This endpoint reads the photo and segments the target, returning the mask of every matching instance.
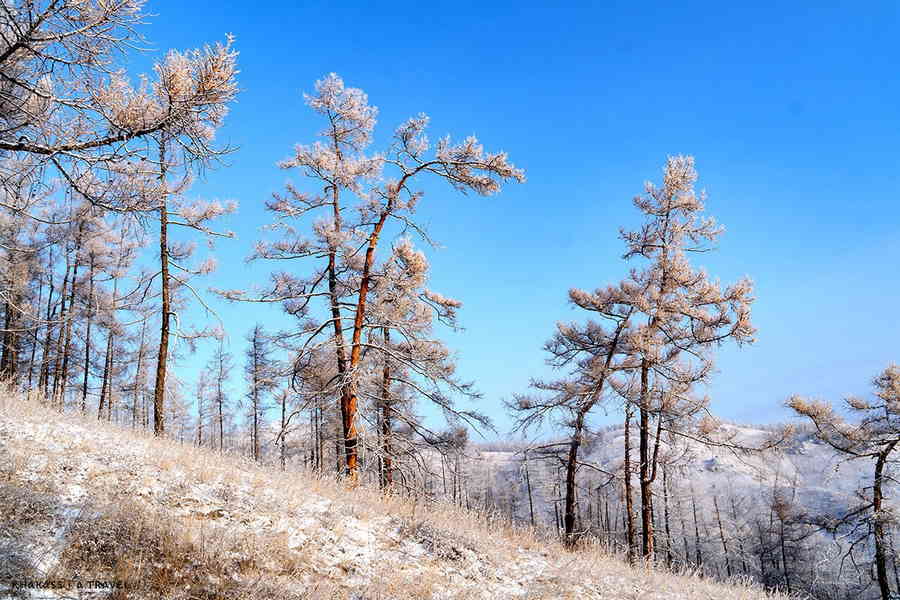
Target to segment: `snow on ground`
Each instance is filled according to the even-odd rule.
[[[192,543],[203,556],[227,556],[229,570],[208,574],[205,585],[258,586],[261,580],[284,597],[310,597],[311,591],[324,590],[333,597],[430,598],[603,598],[613,599],[764,598],[759,590],[725,586],[645,569],[634,569],[593,549],[570,553],[529,533],[483,522],[483,518],[454,507],[429,505],[363,488],[348,490],[340,484],[259,467],[240,457],[224,456],[77,417],[60,415],[43,408],[0,400],[0,457],[9,457],[8,478],[20,488],[47,491],[55,505],[26,527],[0,520],[0,546],[27,554],[33,569],[23,574],[34,578],[65,577],[67,568],[82,559],[89,564],[91,558],[78,556],[81,540],[71,531],[80,523],[78,536],[91,535],[91,523],[116,523],[102,518],[119,510]],[[154,549],[136,547],[127,551],[142,555]]]

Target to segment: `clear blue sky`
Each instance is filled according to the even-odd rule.
[[[709,212],[728,227],[717,254],[704,257],[710,272],[728,282],[747,273],[757,284],[754,319],[760,333],[755,347],[720,351],[719,372],[708,390],[720,415],[757,422],[784,418],[780,403],[793,392],[833,399],[868,390],[868,380],[891,361],[900,361],[900,54],[900,5],[894,2],[800,3],[634,2],[555,5],[523,2],[371,3],[226,2],[149,0],[147,9],[156,15],[144,32],[156,48],[189,48],[235,34],[242,92],[221,137],[241,147],[226,167],[193,188],[199,196],[238,199],[241,212],[229,221],[239,240],[219,244],[220,270],[208,284],[227,289],[264,281],[269,265],[242,263],[267,216],[262,203],[292,175],[274,167],[299,142],[311,142],[320,125],[301,99],[316,79],[334,70],[380,108],[378,141],[384,141],[399,121],[423,111],[432,116],[432,136],[477,134],[489,149],[504,149],[527,172],[528,182],[492,198],[465,197],[431,185],[418,215],[446,248],[430,254],[433,288],[465,301],[461,319],[467,331],[446,338],[459,353],[460,375],[476,381],[485,396],[483,408],[505,428],[500,398],[525,390],[530,376],[547,374],[540,348],[557,321],[581,317],[565,303],[569,286],[592,287],[620,279],[626,271],[617,230],[640,222],[630,200],[648,179],[658,180],[667,154],[694,154]],[[236,355],[252,322],[278,323],[277,312],[213,301],[224,318]],[[144,60],[134,60],[130,70],[144,69]]]

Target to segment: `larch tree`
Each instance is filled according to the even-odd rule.
[[[200,96],[205,102],[158,130],[154,136],[156,144],[157,186],[148,192],[158,215],[159,226],[160,334],[154,395],[154,434],[164,434],[164,408],[166,369],[171,329],[173,287],[185,288],[202,302],[200,297],[187,280],[188,276],[209,273],[216,264],[209,260],[194,268],[184,263],[194,251],[190,244],[169,244],[169,231],[172,226],[193,230],[211,238],[215,236],[231,237],[231,233],[219,233],[211,228],[210,221],[235,210],[235,203],[188,201],[183,195],[191,179],[191,170],[195,164],[207,164],[227,151],[213,146],[216,129],[220,127],[236,94],[236,53],[228,44],[189,53],[170,52],[163,63],[156,67],[159,82],[156,87],[157,101],[164,112],[177,112]],[[172,177],[175,173],[181,175],[173,185]]]
[[[459,426],[463,421],[475,426],[490,426],[487,418],[473,410],[456,407],[454,395],[475,399],[479,397],[472,384],[457,380],[453,355],[435,335],[434,325],[437,321],[451,328],[457,328],[457,312],[462,303],[427,288],[429,265],[424,253],[416,249],[408,238],[402,238],[394,244],[391,255],[373,278],[372,299],[365,327],[365,350],[375,364],[366,369],[370,375],[358,381],[358,391],[373,408],[379,459],[379,482],[384,489],[391,486],[401,442],[407,455],[415,451],[415,446],[420,445],[445,453],[447,438],[425,426],[415,414],[416,399],[423,399],[442,411],[451,430]],[[406,435],[400,435],[399,429],[405,430]]]
[[[279,368],[272,355],[273,350],[270,338],[261,325],[257,324],[247,335],[248,347],[246,353],[246,361],[244,370],[245,378],[248,387],[247,398],[249,402],[248,418],[251,435],[251,456],[255,461],[260,461],[260,442],[259,438],[262,421],[266,407],[266,399],[278,385]]]
[[[219,452],[224,452],[225,423],[231,416],[231,403],[228,396],[227,387],[233,368],[233,356],[225,348],[224,338],[220,337],[213,353],[206,366],[207,376],[211,381],[212,393],[212,399],[216,416]]]
[[[432,175],[445,180],[459,192],[473,192],[484,197],[498,193],[505,181],[524,181],[524,173],[509,162],[506,152],[486,153],[474,135],[459,143],[452,143],[449,136],[440,139],[432,148],[425,133],[429,120],[424,114],[404,122],[394,133],[394,142],[384,158],[384,163],[395,175],[369,191],[368,200],[361,208],[364,222],[372,224],[367,229],[364,244],[365,252],[362,264],[355,306],[348,371],[349,377],[345,380],[342,407],[347,473],[353,481],[357,476],[357,440],[356,419],[358,391],[354,375],[361,362],[368,296],[376,271],[375,257],[387,220],[394,220],[402,226],[417,228],[410,217],[424,193],[412,188],[419,176]]]
[[[177,133],[194,152],[208,143],[206,118],[234,95],[233,67],[208,58],[232,54],[227,45],[186,54],[171,53],[156,69],[162,77],[152,83],[143,78],[137,87],[130,84],[122,68],[129,51],[145,45],[138,29],[144,21],[143,0],[40,0],[8,3],[0,14],[0,141],[0,186],[13,188],[28,179],[50,187],[56,178],[100,206],[121,210],[143,210],[148,207],[145,195],[121,192],[147,173],[141,160],[158,135]],[[15,203],[8,194],[1,201],[12,210],[30,214],[30,197],[19,197]],[[177,62],[180,75],[173,79],[164,76]]]
[[[282,302],[288,311],[299,316],[309,310],[313,300],[323,300],[327,319],[308,321],[301,335],[308,340],[303,345],[309,353],[324,345],[332,346],[336,356],[345,471],[353,482],[358,478],[357,415],[368,318],[370,293],[380,270],[376,257],[387,224],[391,222],[406,230],[420,231],[410,216],[423,193],[412,188],[421,176],[441,177],[459,191],[487,196],[498,192],[506,180],[524,181],[524,173],[510,163],[505,153],[486,153],[474,136],[455,144],[443,137],[432,147],[424,133],[429,119],[423,115],[407,121],[395,131],[393,142],[386,152],[372,156],[363,153],[371,139],[376,112],[359,89],[345,87],[339,76],[331,74],[316,84],[316,95],[307,97],[307,103],[327,121],[322,133],[325,142],[296,148],[294,157],[280,163],[284,168],[298,168],[315,182],[316,194],[306,194],[292,187],[269,203],[285,235],[281,241],[260,245],[255,256],[275,260],[306,259],[317,263],[310,277],[300,277],[283,272],[275,274],[273,289],[255,299],[240,291],[222,292],[231,299]],[[328,216],[314,224],[312,240],[298,231],[295,221],[323,209]],[[358,213],[351,223],[344,215],[348,194]]]
[[[43,291],[40,287],[41,251],[43,243],[42,232],[35,222],[25,219],[21,215],[4,211],[0,215],[0,305],[3,313],[0,332],[0,342],[2,349],[0,356],[0,378],[15,385],[21,382],[20,364],[25,343],[29,335],[37,333],[32,324],[39,322],[40,296]],[[39,288],[38,298],[33,297],[33,284],[36,280]]]
[[[697,399],[690,395],[691,386],[708,378],[713,366],[712,349],[729,339],[741,344],[753,341],[755,330],[751,323],[752,283],[747,278],[724,288],[704,272],[691,266],[688,255],[707,251],[724,230],[711,218],[702,216],[705,197],[693,190],[697,177],[692,156],[675,156],[667,159],[662,187],[647,182],[644,194],[634,199],[634,204],[646,218],[644,224],[635,231],[621,231],[627,248],[624,259],[642,258],[649,264],[642,270],[632,270],[618,303],[635,310],[631,317],[634,324],[628,336],[638,383],[625,392],[626,399],[634,404],[638,413],[639,455],[639,481],[641,496],[642,555],[649,559],[654,556],[653,485],[656,478],[661,431],[677,432],[682,421],[705,411],[705,399]],[[702,428],[713,428],[714,422],[704,422]]]
[[[845,400],[846,407],[855,418],[851,422],[839,414],[828,404],[795,396],[788,401],[788,406],[814,424],[818,438],[849,460],[871,461],[872,465],[871,485],[859,490],[860,502],[843,515],[823,519],[823,524],[833,532],[848,529],[855,536],[860,524],[865,527],[863,536],[874,540],[874,559],[877,583],[882,600],[892,599],[891,585],[888,573],[889,543],[887,531],[899,521],[895,512],[885,501],[887,488],[896,481],[890,470],[899,462],[893,455],[900,444],[900,366],[891,364],[873,380],[874,394],[872,399],[852,397]]]
[[[635,309],[618,303],[624,292],[619,288],[611,286],[588,293],[573,288],[568,297],[573,304],[596,315],[601,321],[590,320],[584,324],[574,323],[558,323],[555,335],[543,347],[550,355],[546,362],[556,369],[570,372],[564,378],[552,380],[533,380],[531,384],[536,393],[527,395],[518,395],[507,405],[517,417],[516,429],[523,431],[540,427],[548,417],[559,416],[563,425],[572,432],[567,441],[542,446],[541,450],[565,448],[565,481],[563,523],[564,542],[570,547],[577,541],[576,518],[577,471],[582,464],[579,458],[579,452],[589,430],[589,418],[592,410],[602,401],[609,390],[606,386],[617,373],[630,368],[628,347],[630,318]],[[630,482],[630,465],[626,459],[626,482]],[[626,495],[630,497],[630,489],[626,489]]]
[[[210,390],[212,386],[209,380],[209,373],[205,370],[200,371],[196,385],[195,393],[197,420],[196,430],[197,434],[196,442],[198,447],[204,447],[204,430],[209,438],[208,424],[209,418],[209,410]]]

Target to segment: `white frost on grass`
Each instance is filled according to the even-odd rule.
[[[7,444],[9,452],[29,459],[20,461],[16,479],[57,489],[58,506],[42,544],[47,548],[39,563],[43,573],[52,572],[66,544],[66,532],[86,506],[95,507],[125,497],[139,509],[162,517],[186,533],[199,532],[214,543],[225,538],[256,543],[263,553],[254,558],[257,571],[245,577],[257,580],[261,577],[298,590],[317,589],[325,582],[348,595],[373,590],[382,597],[481,598],[644,598],[737,600],[765,598],[759,590],[726,586],[629,566],[594,549],[568,553],[558,545],[482,521],[481,517],[454,507],[422,504],[363,488],[352,490],[302,474],[267,470],[241,458],[200,450],[78,417],[68,417],[36,407],[18,408],[0,398],[0,444]],[[498,468],[512,455],[495,457]],[[229,577],[244,577],[239,571]]]

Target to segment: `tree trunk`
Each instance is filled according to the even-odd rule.
[[[146,320],[143,320],[141,326],[141,334],[139,344],[134,384],[133,407],[133,421],[132,425],[134,429],[138,411],[138,402],[143,396],[143,380],[142,371],[145,346]],[[142,424],[145,424],[144,415],[143,405],[141,412]]]
[[[203,445],[203,422],[205,415],[205,411],[203,393],[203,388],[198,385],[197,403],[198,407],[197,422],[198,435],[197,444],[201,449]]]
[[[576,416],[573,434],[570,442],[566,465],[564,512],[564,542],[567,547],[573,547],[576,542],[575,523],[576,525],[575,504],[576,479],[578,451],[582,441],[582,437],[586,407],[579,410]]]
[[[703,559],[700,542],[700,537],[698,517],[695,492],[694,494],[693,486],[691,490],[691,495],[693,514],[695,533],[695,549],[697,565],[702,568],[703,563]]]
[[[346,347],[340,310],[340,301],[338,289],[337,266],[337,248],[332,246],[329,250],[328,274],[329,298],[334,335],[338,373],[338,377],[341,382],[340,406],[345,440],[348,432],[347,427],[349,416],[347,412],[353,403],[351,396],[351,386],[348,380]],[[332,197],[332,206],[334,225],[333,231],[337,234],[342,230],[342,219],[340,209],[340,195],[338,186],[333,183],[331,187]],[[340,472],[342,467],[340,449],[337,449],[337,470]],[[340,149],[335,142],[335,151],[340,159]]]
[[[110,386],[110,367],[114,333],[111,328],[107,336],[107,345],[104,360],[104,369],[102,379],[97,419],[102,420],[104,407],[106,408],[107,414],[111,413],[109,404],[111,400],[111,394],[109,390]]]
[[[281,440],[280,454],[281,470],[285,472],[286,464],[286,443],[285,439],[286,435],[285,429],[286,425],[286,409],[287,393],[286,391],[283,397],[282,395],[281,409]]]
[[[647,361],[643,359],[641,367],[641,385],[639,413],[639,437],[641,509],[642,537],[642,555],[647,561],[653,557],[654,547],[652,499],[649,445],[650,413],[649,366]]]
[[[886,546],[883,507],[883,489],[884,467],[889,455],[898,443],[898,439],[888,443],[878,455],[876,462],[873,483],[873,528],[875,547],[875,558],[877,578],[882,600],[888,600],[891,596],[887,570]]]
[[[742,574],[747,574],[747,568],[742,537],[739,533],[736,537],[738,542],[741,561]],[[732,517],[735,529],[737,528],[738,518],[738,514],[733,494],[730,499],[732,510]]]
[[[720,537],[722,544],[727,576],[730,578],[732,575],[732,571],[730,563],[729,552],[726,538],[721,518],[716,496],[713,496],[714,505]]]
[[[223,395],[221,381],[217,385],[217,401],[218,413],[219,435],[219,448],[221,454],[224,449],[224,432]]]
[[[46,315],[45,336],[42,351],[42,358],[39,376],[38,386],[45,398],[48,396],[49,376],[49,355],[51,332],[51,323],[53,316],[52,304],[54,292],[52,262],[53,254],[52,247],[49,253],[49,260],[50,264],[48,268],[49,288],[48,293]]]
[[[12,314],[13,309],[10,303],[6,302],[4,306],[5,315],[4,319],[3,342],[2,355],[0,355],[0,377],[7,379],[9,376],[8,369],[8,365],[10,358],[10,353],[12,342],[11,338]]]
[[[626,402],[625,413],[624,438],[624,472],[625,493],[627,556],[630,563],[634,560],[635,538],[635,528],[633,508],[633,495],[631,477],[631,444],[630,435],[632,412],[630,404]]]
[[[85,349],[82,388],[81,412],[85,415],[89,381],[91,346],[91,332],[93,316],[94,290],[94,259],[92,254],[90,265],[89,278],[89,291],[87,317],[85,341]]]
[[[667,566],[671,567],[672,561],[672,553],[671,549],[672,541],[670,526],[670,521],[668,495],[668,486],[667,469],[664,464],[663,469],[663,488],[664,510],[664,523],[666,538],[666,562]]]
[[[385,490],[391,487],[393,480],[393,467],[391,438],[393,429],[392,418],[392,402],[390,393],[391,369],[389,355],[385,352],[381,388],[381,438],[382,446],[381,451],[382,455],[381,488]],[[383,328],[383,342],[386,349],[390,343],[390,334],[388,328]]]
[[[154,436],[162,436],[165,432],[165,419],[164,408],[170,326],[170,320],[169,257],[167,239],[167,227],[168,221],[167,207],[168,191],[165,187],[167,167],[165,142],[160,140],[159,145],[160,171],[159,179],[162,195],[159,209],[160,227],[161,307],[161,324],[154,395]]]
[[[67,299],[69,279],[70,272],[69,257],[67,252],[66,261],[66,269],[63,284],[60,295],[60,310],[59,315],[60,325],[58,334],[56,337],[56,346],[54,354],[53,379],[52,395],[54,405],[61,409],[63,405],[63,395],[61,390],[64,386],[62,379],[62,355],[63,343],[65,338],[66,324],[69,318],[67,303]]]
[[[779,541],[781,556],[782,572],[785,583],[786,590],[790,593],[792,587],[788,565],[788,561],[786,549],[786,544],[784,520],[780,518],[779,521]]]
[[[358,482],[358,458],[356,417],[358,401],[355,382],[353,378],[362,358],[362,334],[366,312],[367,299],[370,286],[376,251],[380,235],[386,221],[392,210],[395,197],[391,197],[369,236],[360,283],[354,320],[350,361],[348,367],[349,377],[342,387],[342,418],[346,465],[346,473],[352,484]]]
[[[524,459],[525,479],[529,503],[530,520],[532,528],[535,526],[534,510],[532,490],[527,454],[527,448],[524,453]]]
[[[260,388],[258,356],[255,347],[252,354],[252,370],[253,368],[252,383],[253,388],[251,391],[252,409],[253,413],[252,448],[253,459],[258,462],[260,458],[259,431],[258,421],[259,405],[259,396]],[[253,345],[255,345],[259,342],[254,331]]]
[[[689,563],[690,559],[689,544],[687,527],[683,509],[682,508],[680,497],[676,495],[675,497],[676,505],[676,509],[678,513],[681,529],[683,545],[683,559],[685,564]]]
[[[70,297],[68,305],[67,319],[65,323],[65,334],[63,350],[62,371],[62,382],[61,393],[65,395],[65,387],[68,383],[70,350],[71,346],[71,336],[74,318],[73,311],[75,300],[77,282],[77,278],[79,267],[79,254],[81,247],[83,232],[83,220],[79,225],[79,230],[75,240],[73,271],[70,293]]]
[[[35,307],[35,321],[34,330],[32,336],[33,340],[28,370],[28,378],[27,389],[31,391],[33,383],[34,368],[36,360],[37,348],[39,344],[40,332],[40,326],[38,321],[40,308],[43,302],[43,278],[39,274],[37,278],[38,284],[38,295]]]

